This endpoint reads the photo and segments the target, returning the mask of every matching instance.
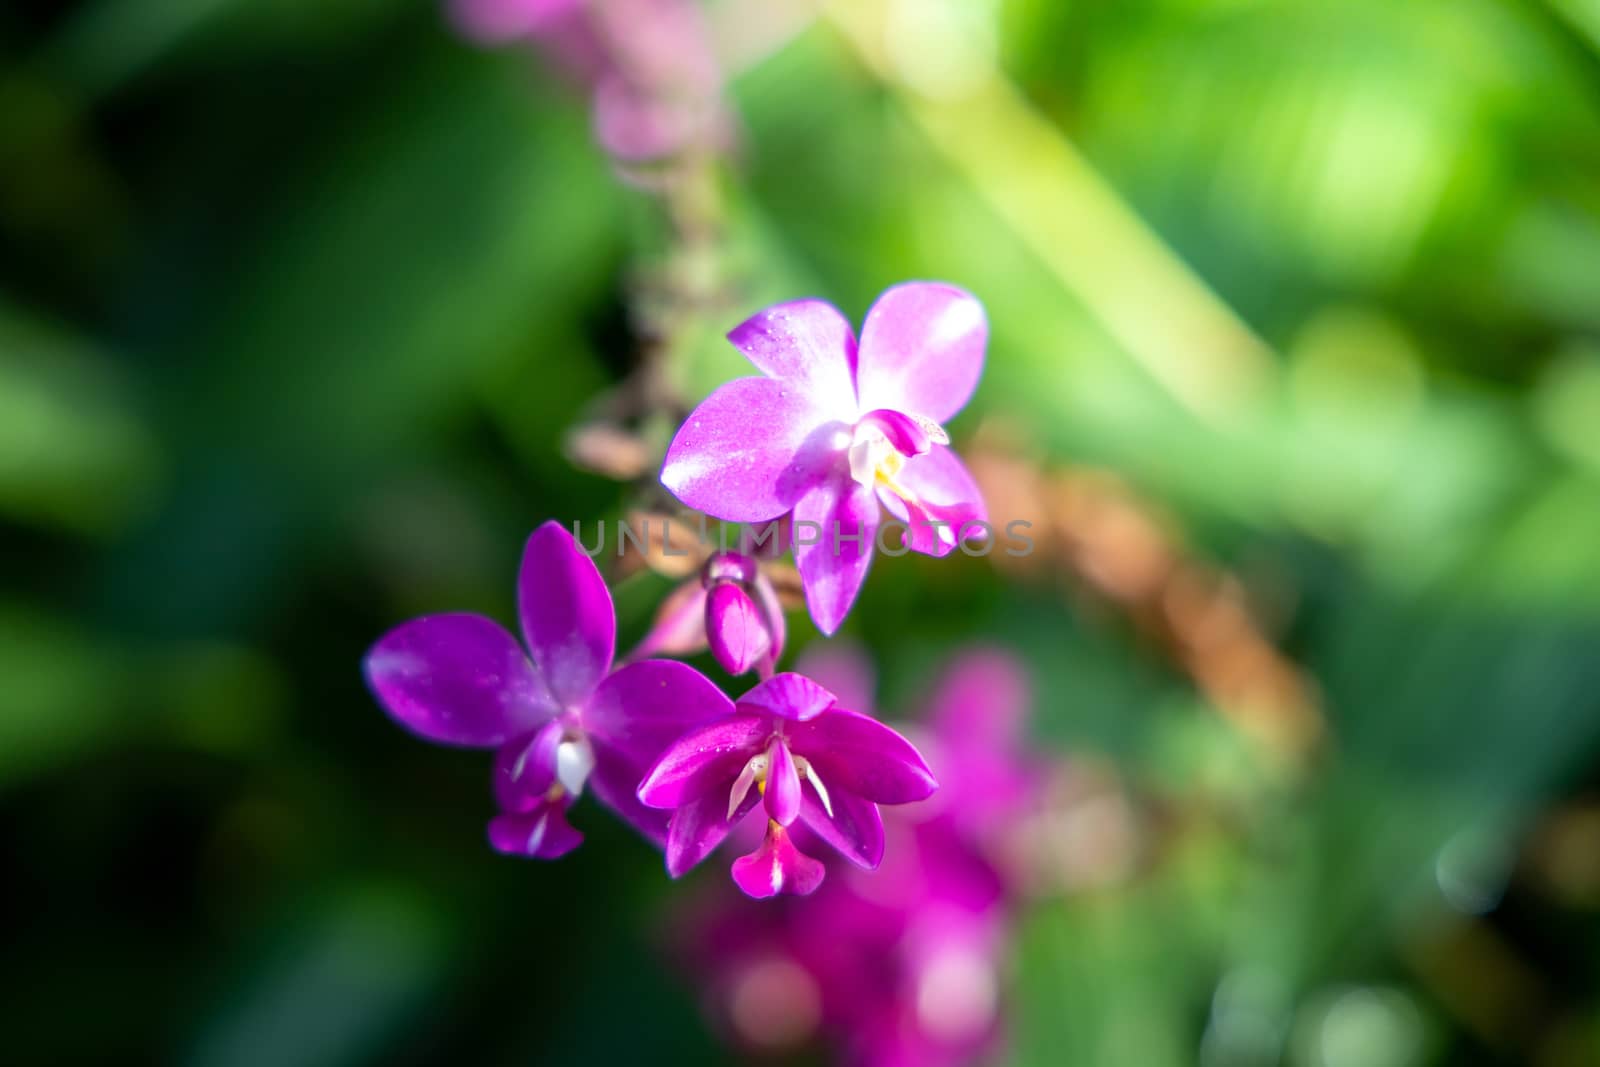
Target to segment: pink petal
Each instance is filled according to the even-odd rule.
[[[821,885],[826,873],[823,864],[801,853],[794,845],[788,834],[780,826],[769,825],[768,834],[757,852],[739,858],[732,865],[732,879],[746,895],[756,899],[764,899],[783,893],[803,896],[811,894]]]
[[[867,716],[836,707],[809,721],[788,728],[786,737],[793,750],[813,764],[832,795],[844,790],[878,803],[897,804],[924,800],[936,791],[937,783],[917,749],[896,731]]]
[[[676,879],[702,861],[757,804],[760,795],[752,790],[729,818],[727,797],[710,793],[690,801],[672,812],[665,850],[666,867],[670,876]]]
[[[875,803],[841,789],[833,789],[830,798],[831,816],[810,789],[802,793],[800,821],[813,832],[858,866],[869,870],[876,869],[882,860],[884,848],[884,834],[881,816]]]
[[[737,706],[741,712],[800,722],[816,717],[835,703],[835,696],[810,679],[792,672],[777,674],[754,687],[738,699]]]
[[[729,674],[738,675],[748,671],[770,652],[772,642],[763,613],[741,587],[730,582],[719,582],[708,593],[706,615],[706,636],[714,657]]]
[[[557,802],[542,805],[530,812],[498,815],[489,823],[488,834],[492,847],[500,853],[544,859],[556,859],[575,849],[584,839],[566,820],[566,803]]]
[[[500,748],[496,755],[492,776],[493,787],[501,811],[513,813],[530,811],[544,803],[547,792],[555,782],[557,748],[565,732],[559,722],[550,722],[529,736],[518,738]]]
[[[882,293],[867,314],[860,341],[857,376],[858,397],[861,409],[887,408],[944,423],[963,408],[974,391],[982,371],[988,328],[983,306],[966,291],[943,283],[915,282],[894,286]]]
[[[810,395],[797,386],[769,378],[743,378],[720,386],[687,417],[670,446],[661,473],[661,483],[687,506],[726,521],[760,522],[782,515],[833,465],[843,446],[834,439],[847,433],[848,426],[815,407]]]
[[[879,505],[873,491],[841,473],[807,492],[794,504],[795,558],[804,588],[808,609],[819,631],[830,636],[838,629],[855,601],[870,564],[880,516]]]
[[[720,792],[725,809],[728,801],[727,792],[743,764],[762,751],[772,733],[772,724],[765,719],[749,715],[734,715],[691,731],[672,744],[648,770],[637,790],[640,799],[647,806],[664,809],[676,808],[701,796]]]
[[[801,787],[798,771],[787,746],[780,740],[775,739],[768,747],[769,765],[768,777],[763,795],[765,808],[771,820],[783,826],[790,825],[798,815]]]
[[[665,660],[648,660],[625,666],[604,679],[582,714],[582,724],[598,755],[603,750],[616,752],[643,769],[656,762],[674,741],[695,728],[732,715],[735,708],[719,688],[687,664]]]
[[[611,667],[615,641],[615,615],[611,597],[595,564],[561,525],[552,521],[539,526],[528,539],[519,573],[518,604],[523,631],[531,656],[557,701],[570,710],[581,707]]]
[[[964,529],[968,546],[974,546],[983,542],[988,533],[981,524],[987,522],[987,511],[975,481],[953,449],[937,446],[925,454],[909,458],[894,480],[914,498],[909,501],[883,488],[878,491],[879,499],[895,518],[909,527],[903,534],[907,548],[940,558],[957,549]]]
[[[837,309],[821,300],[809,299],[777,305],[761,311],[730,332],[727,338],[759,369],[770,378],[782,380],[809,395],[818,409],[845,422],[854,422],[857,410],[855,385],[856,341],[851,325]]]
[[[409,731],[433,742],[473,747],[496,746],[547,721],[555,712],[554,702],[514,637],[492,620],[473,614],[443,614],[416,619],[389,632],[375,644],[364,660],[364,673],[377,699],[390,716]]]

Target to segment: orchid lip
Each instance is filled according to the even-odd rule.
[[[879,409],[867,413],[856,423],[848,445],[848,463],[853,480],[869,489],[880,486],[904,498],[912,499],[907,491],[895,481],[907,460],[927,453],[936,445],[949,445],[949,434],[934,419],[918,414],[908,414],[888,409]]]

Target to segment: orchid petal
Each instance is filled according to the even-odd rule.
[[[805,777],[811,784],[825,812],[832,818],[833,813],[830,795],[815,765],[808,765]]]
[[[764,718],[742,714],[727,717],[689,732],[672,744],[648,770],[637,790],[640,801],[652,808],[673,809],[689,802],[736,778],[740,764],[761,752],[773,732],[771,724]]]
[[[557,750],[564,732],[560,723],[552,721],[533,733],[502,746],[497,752],[492,773],[492,781],[497,802],[503,812],[518,813],[530,811],[545,802],[547,793],[556,780],[557,766]]]
[[[842,789],[836,789],[831,798],[831,814],[813,794],[803,793],[799,819],[804,825],[856,865],[868,870],[874,869],[881,863],[884,850],[884,833],[882,820],[877,805],[868,800]]]
[[[756,899],[763,899],[783,893],[804,896],[814,892],[823,882],[826,872],[824,865],[799,851],[781,826],[769,825],[768,833],[758,851],[734,860],[731,871],[733,880],[746,895]]]
[[[665,850],[666,867],[670,876],[676,879],[702,861],[757,804],[760,795],[752,791],[731,815],[726,811],[726,799],[715,794],[707,794],[687,802],[672,812]]]
[[[738,699],[737,706],[744,713],[770,716],[795,722],[803,722],[820,714],[835,703],[835,696],[810,679],[792,672],[783,672],[760,683]]]
[[[687,506],[726,521],[753,522],[769,520],[788,511],[800,497],[825,476],[833,458],[844,445],[835,439],[848,437],[846,424],[815,407],[809,394],[795,386],[770,378],[743,378],[724,384],[704,400],[681,425],[668,451],[661,473],[661,483]]]
[[[758,772],[758,760],[765,760],[764,756],[759,757],[751,757],[745,764],[729,791],[728,818],[732,819],[741,804],[743,804],[756,780]]]
[[[836,707],[813,719],[789,728],[786,735],[791,748],[818,770],[836,791],[846,791],[879,803],[897,804],[919,801],[931,796],[939,786],[916,748],[897,732],[868,716]]]
[[[555,714],[554,701],[519,645],[505,629],[486,617],[469,614],[442,614],[415,619],[392,630],[375,644],[364,660],[364,672],[374,694],[389,716],[410,732],[433,742],[470,747],[493,747],[532,730]]]
[[[732,675],[744,674],[771,652],[772,640],[763,613],[741,586],[725,581],[716,584],[707,594],[705,631],[712,653],[722,667]]]
[[[581,707],[612,665],[615,639],[615,616],[612,599],[596,566],[564,527],[552,521],[539,526],[527,540],[518,580],[518,609],[530,654],[556,699],[567,708]]]
[[[972,295],[956,287],[942,283],[914,282],[895,286],[882,293],[865,317],[859,346],[857,380],[858,398],[862,409],[886,408],[924,416],[943,424],[963,408],[974,392],[982,370],[989,329],[983,307]]]
[[[566,803],[555,802],[542,805],[529,812],[499,815],[489,822],[488,835],[492,847],[500,853],[543,859],[556,859],[575,849],[583,840],[583,835],[572,827],[566,817]]]
[[[850,479],[844,471],[806,493],[793,506],[796,531],[795,558],[802,580],[808,609],[820,632],[832,636],[847,616],[866,577],[879,524],[879,506],[872,490]],[[809,543],[802,533],[811,534]]]
[[[820,300],[808,299],[772,306],[754,315],[728,334],[728,339],[767,377],[787,382],[804,391],[818,408],[843,421],[853,421],[856,411],[855,369],[857,345],[851,325],[837,309]]]
[[[801,786],[797,768],[787,746],[781,740],[775,739],[768,748],[769,770],[763,797],[765,808],[771,820],[783,826],[789,825],[797,817],[800,802]]]
[[[620,668],[601,683],[582,713],[583,728],[598,751],[603,748],[624,754],[630,762],[647,769],[676,739],[692,729],[734,713],[733,705],[717,686],[687,664],[666,660],[646,660]]]

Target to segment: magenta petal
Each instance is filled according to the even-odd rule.
[[[706,636],[712,652],[720,665],[732,675],[745,674],[770,652],[772,641],[763,612],[742,588],[730,582],[719,582],[707,594],[705,624]]]
[[[752,790],[744,799],[730,819],[728,809],[728,797],[712,793],[687,802],[672,812],[665,850],[666,867],[670,876],[676,879],[702,861],[757,804],[760,795]]]
[[[745,762],[762,751],[772,733],[772,726],[766,719],[749,715],[734,715],[691,731],[667,748],[638,785],[638,797],[649,807],[667,809],[676,808],[702,795],[719,791],[725,809],[729,800],[727,792]]]
[[[802,580],[808,609],[820,632],[831,636],[844,621],[865,579],[872,556],[880,515],[878,500],[871,489],[855,482],[846,472],[837,475],[803,495],[794,505],[795,559]]]
[[[942,283],[915,282],[894,286],[881,294],[866,316],[859,346],[857,383],[861,409],[885,408],[926,416],[941,424],[961,410],[972,395],[982,371],[988,328],[983,306],[965,290]]]
[[[387,713],[407,730],[433,742],[473,747],[492,747],[535,728],[555,714],[554,702],[519,645],[508,632],[492,620],[474,614],[442,614],[413,620],[390,631],[375,644],[364,660],[364,673],[376,697]]]
[[[820,714],[835,703],[835,696],[810,679],[792,672],[784,672],[758,684],[738,699],[737,708],[748,714],[767,715],[796,722],[803,722]]]
[[[691,413],[676,433],[661,471],[661,483],[687,506],[726,521],[762,522],[783,514],[824,473],[841,447],[834,441],[847,427],[815,407],[808,394],[795,386],[769,378],[743,378],[722,385]]]
[[[879,492],[879,499],[895,517],[909,526],[905,539],[907,547],[924,554],[942,557],[957,548],[964,530],[968,545],[981,544],[989,533],[982,524],[987,523],[987,511],[975,481],[955,452],[947,447],[937,446],[925,454],[908,459],[894,481],[910,493],[909,501],[882,488]]]
[[[759,369],[771,378],[783,380],[807,392],[818,408],[843,421],[853,421],[856,413],[855,392],[856,341],[850,324],[838,310],[821,300],[808,299],[777,305],[761,311],[730,332],[727,338]]]
[[[811,894],[821,885],[826,873],[823,864],[801,853],[781,826],[769,826],[768,834],[757,852],[738,858],[732,865],[732,879],[746,895],[756,899],[764,899],[783,893],[803,896]]]
[[[939,786],[917,749],[896,731],[867,716],[836,707],[809,721],[788,728],[788,744],[814,767],[830,792],[844,790],[878,803],[896,804],[920,801],[932,795]]]
[[[520,737],[501,747],[495,757],[492,779],[495,796],[502,811],[514,813],[531,811],[545,801],[546,795],[556,779],[556,756],[564,731],[560,723],[551,721],[530,736]]]
[[[534,662],[558,702],[570,709],[581,706],[612,666],[615,638],[615,617],[612,599],[596,566],[565,529],[553,521],[542,524],[528,539],[519,573],[518,606],[525,639]]]
[[[637,797],[637,789],[649,765],[615,750],[595,744],[595,765],[588,778],[587,789],[595,798],[657,847],[663,847],[667,838],[669,812],[645,806]]]
[[[800,820],[803,824],[856,865],[869,870],[876,869],[882,860],[884,849],[884,833],[881,815],[876,804],[841,789],[833,789],[830,798],[831,812],[823,806],[814,792],[807,790],[802,793]]]
[[[766,810],[771,820],[783,826],[789,825],[797,817],[800,803],[801,784],[797,768],[787,746],[780,740],[774,740],[768,749],[769,771],[763,798]]]
[[[565,803],[556,802],[542,805],[529,812],[499,815],[489,822],[488,834],[492,847],[501,853],[544,859],[556,859],[578,847],[584,837],[567,822]]]
[[[735,708],[719,688],[687,664],[665,660],[648,660],[624,666],[603,680],[581,715],[583,727],[597,751],[611,749],[643,769],[656,762],[674,741],[695,728],[732,715]]]

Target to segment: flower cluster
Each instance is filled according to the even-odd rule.
[[[961,759],[950,759],[940,796],[928,804],[897,810],[886,826],[894,853],[871,879],[848,875],[782,908],[751,906],[712,891],[689,903],[679,951],[702,979],[714,1018],[737,1044],[769,1053],[822,1037],[837,1046],[846,1062],[872,1067],[951,1067],[992,1057],[1002,1040],[1001,1000],[1012,911],[1020,887],[992,851],[1004,828],[1015,824],[1039,805],[1045,774],[1020,747],[1029,689],[1018,663],[994,650],[972,650],[954,660],[935,685],[926,724],[929,749],[936,756],[960,751]],[[804,668],[866,708],[867,672],[856,656],[831,652],[803,659]]]
[[[786,546],[749,541],[708,558],[699,578],[674,592],[629,663],[615,665],[616,621],[611,595],[595,563],[560,524],[547,521],[528,539],[516,590],[522,643],[493,620],[469,613],[428,616],[402,625],[378,641],[365,660],[367,679],[379,702],[399,724],[428,741],[494,750],[493,784],[499,812],[489,824],[489,841],[502,852],[553,860],[582,842],[566,816],[585,789],[664,851],[667,870],[675,878],[697,865],[759,809],[764,830],[732,867],[733,880],[749,897],[813,893],[824,879],[824,867],[803,849],[832,848],[857,867],[873,871],[884,857],[885,831],[879,807],[926,801],[939,786],[912,743],[870,715],[868,694],[838,695],[812,676],[777,670],[787,636],[781,603],[762,569],[762,557]],[[825,634],[837,630],[858,595],[885,510],[899,523],[906,549],[946,556],[986,514],[971,478],[951,449],[943,424],[967,402],[981,370],[987,328],[981,306],[969,294],[945,284],[911,283],[887,290],[868,313],[859,343],[839,312],[815,300],[762,311],[729,335],[764,376],[736,380],[716,391],[683,422],[665,458],[660,481],[685,503],[726,522],[815,523],[830,535],[792,545],[811,618]],[[756,672],[758,683],[733,701],[693,667],[652,655],[691,653],[707,647],[729,675]]]

